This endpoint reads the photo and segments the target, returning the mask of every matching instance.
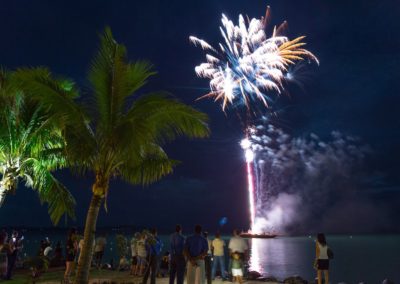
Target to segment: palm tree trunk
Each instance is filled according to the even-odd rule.
[[[0,182],[0,206],[1,208],[3,204],[6,197],[7,192],[5,187],[2,186],[1,181]]]
[[[84,234],[84,241],[81,253],[78,261],[78,265],[77,272],[75,280],[75,284],[87,284],[89,279],[89,273],[92,257],[93,244],[95,236],[96,226],[98,216],[100,207],[104,198],[104,196],[94,193],[88,210],[85,227]]]

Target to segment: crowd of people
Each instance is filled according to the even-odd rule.
[[[232,276],[234,281],[242,283],[244,265],[243,264],[248,254],[248,246],[246,241],[240,237],[237,231],[235,230],[228,246],[230,259],[228,273],[225,269],[225,250],[226,246],[225,242],[217,231],[213,240],[209,240],[207,232],[203,232],[201,225],[196,225],[193,234],[187,237],[182,234],[182,227],[177,225],[174,233],[170,236],[169,243],[169,249],[161,256],[163,245],[161,241],[157,236],[157,230],[152,230],[150,234],[143,233],[135,235],[131,242],[132,267],[130,271],[132,275],[143,276],[143,284],[147,283],[150,275],[150,284],[156,283],[156,275],[169,275],[169,283],[183,284],[185,276],[188,284],[192,284],[211,283],[217,275],[217,271],[219,271],[219,276],[224,280],[228,280],[228,275]]]
[[[146,230],[134,234],[130,242],[130,261],[126,258],[126,254],[122,253],[118,265],[114,265],[113,260],[107,263],[102,262],[107,242],[106,235],[99,234],[92,245],[92,267],[99,269],[108,269],[129,270],[130,275],[143,278],[141,284],[146,284],[150,278],[150,284],[155,284],[157,276],[164,277],[169,275],[169,284],[183,284],[185,277],[188,284],[211,284],[216,277],[241,284],[243,280],[245,265],[249,255],[247,241],[241,237],[237,230],[233,230],[233,235],[227,244],[221,237],[220,233],[216,232],[213,240],[203,231],[200,225],[195,226],[193,234],[187,237],[183,235],[181,225],[176,225],[175,232],[170,235],[169,244],[164,244],[158,236],[156,229]],[[48,260],[50,266],[57,267],[65,264],[64,283],[69,283],[71,274],[75,269],[75,265],[78,260],[83,244],[83,238],[79,236],[77,230],[73,228],[69,232],[65,244],[65,259],[63,255],[63,249],[59,241],[53,249],[50,239],[46,238],[41,241],[37,256]],[[24,237],[19,235],[18,231],[13,231],[9,238],[7,231],[1,231],[0,236],[0,275],[3,280],[11,279],[18,255],[22,248]],[[333,257],[323,234],[318,234],[316,245],[316,255],[314,267],[317,271],[318,283],[322,283],[323,275],[326,281],[329,281],[329,259]],[[228,265],[224,262],[229,259]]]
[[[231,276],[233,281],[242,283],[244,261],[247,257],[248,247],[247,243],[235,230],[228,244],[229,258],[228,272],[225,268],[225,256],[226,244],[217,231],[213,240],[209,239],[207,232],[203,232],[201,225],[196,225],[193,234],[187,237],[182,234],[182,229],[181,225],[176,225],[175,232],[170,236],[169,244],[164,244],[158,236],[156,229],[135,233],[130,242],[130,252],[131,260],[129,266],[126,257],[122,255],[118,266],[114,267],[113,263],[106,263],[102,262],[107,241],[104,235],[97,237],[93,245],[93,267],[109,269],[129,270],[131,275],[142,278],[142,284],[147,283],[150,279],[150,284],[155,284],[157,276],[164,277],[169,275],[169,283],[183,284],[185,276],[188,284],[210,284],[216,278],[218,271],[220,277],[225,281]],[[66,243],[66,268],[64,276],[64,282],[69,284],[70,276],[78,259],[82,240],[78,240],[76,229],[71,229],[68,235]]]

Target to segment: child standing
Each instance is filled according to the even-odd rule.
[[[243,283],[243,263],[241,259],[241,255],[237,252],[234,252],[232,255],[232,270],[233,282],[237,282],[241,284]]]

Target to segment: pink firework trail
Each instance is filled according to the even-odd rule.
[[[244,150],[246,162],[247,175],[248,181],[248,190],[249,200],[250,220],[251,224],[250,225],[250,229],[253,230],[255,226],[255,214],[256,216],[255,207],[255,202],[254,198],[255,194],[254,189],[254,180],[252,168],[252,163],[254,159],[254,153],[251,147],[252,144],[249,139],[246,138],[241,141],[241,146]]]
[[[285,92],[286,83],[293,81],[293,75],[289,70],[301,62],[309,63],[314,62],[318,64],[318,59],[309,51],[305,48],[304,35],[290,40],[284,33],[287,26],[286,22],[274,27],[271,35],[267,35],[266,30],[270,21],[270,7],[267,8],[265,17],[251,19],[240,15],[236,24],[223,14],[220,29],[223,40],[215,47],[204,40],[195,36],[190,36],[189,40],[195,45],[201,47],[205,53],[205,61],[194,68],[199,77],[209,79],[210,92],[202,97],[209,97],[221,103],[224,111],[229,105],[233,108],[245,107],[248,117],[257,116],[260,104],[267,114],[269,111],[269,104],[273,102],[277,96]],[[250,211],[250,230],[254,233],[260,233],[260,228],[256,222],[256,194],[258,190],[258,184],[255,184],[255,176],[257,172],[253,161],[256,150],[247,138],[242,141],[242,146],[245,151]]]
[[[247,166],[248,187],[249,201],[251,228],[251,230],[253,230],[255,226],[255,218],[254,191],[254,182],[253,178],[251,162],[246,162]]]

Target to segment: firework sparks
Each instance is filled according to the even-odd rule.
[[[265,31],[269,20],[270,10],[268,6],[266,16],[259,19],[254,18],[248,21],[240,14],[237,26],[223,14],[220,29],[224,42],[219,44],[219,51],[204,40],[193,36],[189,38],[192,43],[206,51],[206,62],[199,65],[194,70],[199,77],[210,79],[211,92],[202,97],[211,97],[218,101],[222,101],[223,110],[230,104],[237,102],[250,108],[251,102],[260,101],[266,106],[271,99],[271,93],[280,94],[283,90],[284,83],[287,78],[288,68],[305,59],[309,59],[318,63],[318,59],[309,51],[304,48],[303,35],[292,40],[281,34],[287,25],[286,21],[278,27],[274,27],[272,35],[268,37]]]
[[[274,96],[278,95],[283,92],[286,82],[296,82],[296,75],[300,69],[297,65],[306,60],[319,64],[318,59],[309,51],[305,48],[304,35],[291,40],[282,34],[287,26],[286,22],[273,29],[272,35],[268,37],[266,33],[267,26],[270,20],[270,10],[269,6],[264,17],[249,19],[240,15],[237,26],[223,14],[222,16],[220,30],[224,41],[219,44],[217,49],[204,40],[193,36],[188,37],[195,46],[201,47],[205,52],[206,61],[195,67],[195,71],[198,76],[210,80],[210,92],[200,98],[209,97],[221,103],[223,111],[228,106],[234,105],[239,107],[246,106],[247,113],[256,113],[253,108],[258,108],[255,104],[260,103],[267,108],[270,102],[275,100]],[[257,168],[258,159],[257,154],[259,150],[254,142],[257,130],[246,126],[246,138],[241,143],[245,155],[248,185],[250,220],[250,230],[258,234],[262,227],[257,226],[256,214],[259,185],[259,180]]]
[[[241,146],[245,152],[246,164],[247,176],[248,182],[248,186],[249,202],[250,206],[249,210],[250,216],[250,223],[251,221],[250,227],[253,228],[255,224],[255,210],[254,189],[254,179],[252,173],[251,163],[253,162],[254,158],[254,154],[251,148],[252,145],[249,139],[246,138],[241,141]]]

